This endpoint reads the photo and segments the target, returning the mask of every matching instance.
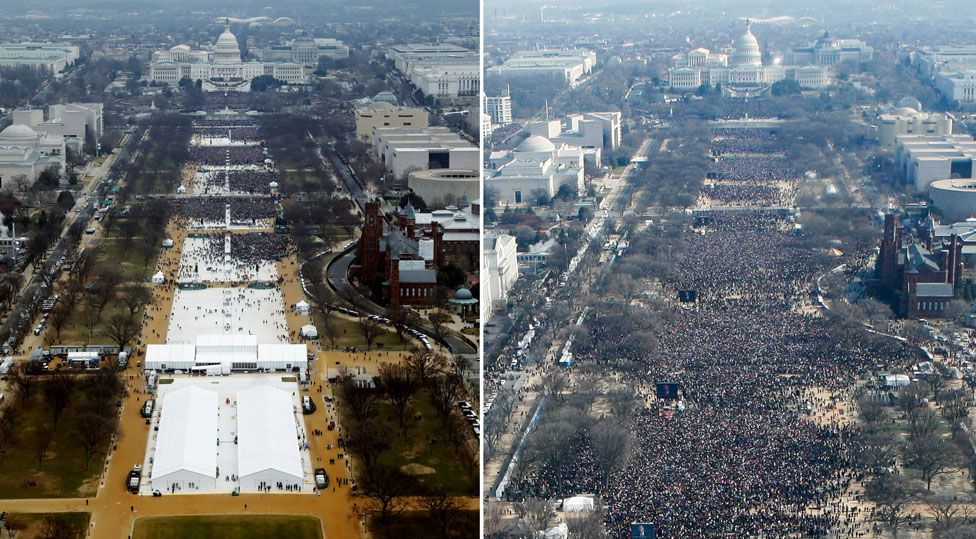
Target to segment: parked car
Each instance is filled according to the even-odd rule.
[[[329,478],[324,468],[315,468],[314,473],[315,483],[317,488],[322,489],[327,488],[329,483]]]

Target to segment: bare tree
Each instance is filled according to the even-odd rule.
[[[26,362],[15,364],[8,372],[8,381],[16,388],[22,404],[26,405],[33,392],[36,387],[37,378],[40,370],[40,365],[35,362]]]
[[[339,330],[332,315],[326,315],[321,320],[320,333],[328,340],[331,347],[335,348],[340,335]]]
[[[34,447],[39,468],[40,467],[44,458],[53,442],[55,431],[53,427],[49,425],[42,425],[35,429],[34,437],[35,443]]]
[[[439,372],[443,364],[443,359],[430,351],[425,349],[416,351],[407,359],[407,363],[413,371],[421,385],[426,386],[429,379],[434,375]]]
[[[590,438],[595,466],[602,475],[604,487],[608,486],[611,478],[624,467],[632,449],[633,437],[629,430],[614,422],[604,420],[595,424],[590,432]]]
[[[41,391],[45,402],[49,408],[52,415],[53,425],[56,429],[60,418],[70,403],[74,393],[76,384],[73,375],[60,371],[56,371],[49,376],[41,385]]]
[[[126,307],[131,318],[135,318],[139,311],[152,302],[152,291],[145,285],[140,283],[130,285],[125,288],[121,297],[121,301]]]
[[[61,333],[69,321],[73,310],[66,304],[60,301],[51,311],[48,317],[48,325],[53,329],[59,342],[61,339]]]
[[[362,493],[373,500],[373,513],[377,520],[389,534],[389,527],[395,517],[401,513],[408,505],[408,501],[406,497],[414,492],[416,488],[416,483],[414,477],[404,473],[397,466],[389,465],[376,465],[372,472],[365,477],[359,482]]]
[[[72,417],[72,425],[74,438],[84,453],[85,461],[85,471],[88,471],[91,459],[95,454],[103,451],[110,441],[115,431],[116,426],[114,422],[115,416],[111,414],[107,415],[98,410],[89,408],[81,411]]]
[[[443,487],[433,487],[431,493],[420,497],[420,505],[427,511],[430,521],[434,526],[435,536],[441,539],[446,539],[452,535],[452,529],[458,524],[458,520],[464,508],[464,499],[450,496]]]
[[[347,428],[346,447],[349,451],[358,457],[363,464],[365,475],[372,474],[380,455],[389,448],[389,434],[386,428],[375,420],[371,419],[355,423]]]
[[[357,327],[360,333],[363,337],[367,345],[367,349],[371,349],[372,345],[375,341],[382,333],[383,329],[380,323],[375,320],[368,317],[360,317],[357,322]]]
[[[386,316],[391,322],[401,343],[405,341],[404,332],[411,318],[410,311],[405,307],[401,305],[396,305],[386,308]]]
[[[933,530],[937,536],[958,526],[965,515],[964,507],[955,497],[943,496],[937,496],[926,500],[925,504],[934,516]]]
[[[903,476],[897,475],[889,475],[872,479],[866,486],[865,491],[866,497],[878,505],[877,518],[882,522],[897,536],[899,528],[910,518],[908,510],[911,502],[915,500],[918,488]]]
[[[543,530],[548,529],[556,516],[552,500],[537,498],[529,498],[517,504],[516,505],[516,510],[520,517],[534,530]]]
[[[380,369],[379,373],[383,388],[392,405],[398,424],[406,440],[406,431],[404,427],[404,416],[410,401],[417,389],[417,382],[408,366],[400,364],[385,364]]]
[[[968,390],[960,388],[945,391],[941,403],[943,416],[949,424],[951,432],[955,435],[962,431],[964,424],[968,419],[970,414],[970,408],[973,403]]]
[[[560,398],[562,392],[568,384],[569,380],[567,375],[561,370],[555,369],[549,371],[543,375],[542,382],[543,391],[548,396],[556,398]]]
[[[117,344],[120,351],[126,347],[140,332],[140,324],[134,315],[123,313],[117,313],[111,317],[105,331],[106,334]]]
[[[951,466],[957,463],[959,455],[958,450],[955,445],[934,434],[929,434],[908,441],[904,454],[906,465],[919,470],[922,475],[922,480],[926,486],[926,490],[930,492],[932,479],[937,476],[948,472]]]
[[[461,387],[461,381],[451,374],[446,374],[434,378],[430,386],[430,396],[436,410],[443,420],[446,420],[457,403],[459,398]]]
[[[350,377],[346,377],[339,385],[342,399],[352,412],[355,419],[359,422],[363,422],[375,415],[376,407],[378,398],[376,390],[371,388],[362,386],[358,384]]]
[[[52,513],[44,516],[42,523],[39,537],[42,539],[64,539],[80,537],[84,536],[86,530],[83,523],[71,518],[68,514]]]

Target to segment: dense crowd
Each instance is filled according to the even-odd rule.
[[[275,170],[261,166],[249,168],[220,168],[198,173],[196,182],[197,188],[196,192],[201,194],[234,193],[257,194],[271,194],[271,182],[277,182],[281,179]]]
[[[802,173],[794,167],[789,159],[783,156],[766,155],[746,156],[721,157],[711,164],[707,178],[723,180],[744,180],[748,181],[761,180],[792,179],[801,177]]]
[[[784,206],[795,196],[795,190],[792,186],[785,188],[775,185],[751,184],[737,182],[735,183],[714,183],[706,184],[703,194],[714,202],[733,204],[745,204],[755,206]]]
[[[176,212],[191,221],[191,225],[202,226],[225,226],[227,222],[227,212],[228,206],[230,211],[230,225],[237,226],[243,226],[258,225],[261,220],[273,219],[276,214],[274,200],[270,198],[214,197],[174,199],[174,208]]]
[[[190,160],[203,165],[259,165],[264,163],[267,156],[265,149],[259,146],[195,146],[190,148]]]
[[[571,457],[538,465],[512,486],[514,495],[555,499],[592,491],[603,496],[609,537],[625,537],[631,522],[653,522],[659,538],[824,536],[843,527],[852,538],[851,512],[836,500],[862,473],[856,463],[857,445],[853,429],[834,422],[818,421],[810,414],[813,391],[848,393],[856,379],[870,367],[908,364],[912,352],[893,340],[852,338],[829,320],[804,309],[814,277],[830,268],[794,232],[790,213],[746,208],[740,210],[698,213],[708,220],[681,240],[673,273],[662,277],[666,296],[675,298],[679,289],[696,289],[699,301],[679,307],[670,301],[659,308],[613,305],[596,307],[584,326],[589,342],[603,344],[575,358],[616,377],[625,363],[637,372],[639,388],[646,397],[640,411],[626,420],[634,440],[628,463],[604,487],[586,430],[581,431]],[[756,196],[756,205],[776,192],[762,188],[764,179],[784,177],[789,167],[777,159],[723,159],[722,173],[753,182],[741,192],[719,188],[730,198]],[[653,397],[655,382],[678,382],[684,390],[682,406]],[[631,335],[644,336],[659,346],[621,346]],[[607,347],[621,351],[607,358]]]

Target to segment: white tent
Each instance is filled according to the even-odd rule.
[[[174,241],[171,239],[167,238],[162,241],[161,245],[165,248],[169,248],[174,246]]]
[[[195,353],[195,346],[187,344],[148,344],[146,352],[146,357],[144,365],[144,370],[189,370],[196,364]]]
[[[568,525],[564,522],[563,522],[553,527],[536,533],[536,537],[540,539],[569,539]]]
[[[158,272],[152,276],[152,283],[155,284],[161,284],[164,282],[165,278],[164,274],[160,271],[161,272]]]
[[[303,344],[266,344],[262,345],[258,345],[257,356],[257,369],[290,370],[297,369],[306,370],[308,366],[307,350],[307,346]]]
[[[256,386],[239,392],[237,396],[238,444],[238,474],[241,491],[256,491],[263,482],[274,487],[279,482],[289,485],[304,485],[304,469],[296,432],[297,421],[291,396],[286,392],[267,386]]]
[[[309,305],[305,300],[301,300],[295,304],[295,311],[300,314],[305,315],[309,314]]]
[[[586,512],[594,510],[594,499],[590,496],[575,496],[563,499],[562,510],[565,512]]]
[[[218,429],[218,414],[217,393],[192,386],[188,386],[166,393],[162,404],[151,473],[151,487],[155,490],[171,493],[175,487],[177,492],[213,491],[216,487]]]
[[[301,337],[311,339],[318,339],[318,333],[317,328],[313,325],[309,324],[301,327],[300,333]]]
[[[228,374],[234,369],[251,369],[258,368],[254,365],[257,348],[257,337],[253,335],[236,334],[232,335],[198,335],[196,342],[196,365],[210,365],[219,364],[223,373]]]

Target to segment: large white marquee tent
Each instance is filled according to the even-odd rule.
[[[258,386],[238,392],[238,474],[241,491],[253,491],[258,489],[262,482],[274,488],[280,482],[289,485],[304,485],[304,470],[295,428],[296,420],[294,406],[289,394],[281,390],[265,386]]]
[[[278,370],[308,370],[307,348],[306,344],[266,344],[258,345],[256,335],[240,335],[202,335],[197,338],[196,345],[188,344],[151,344],[147,346],[145,370],[181,371],[202,371],[208,374],[228,374],[237,371]]]
[[[196,387],[189,386],[167,393],[162,403],[154,457],[151,472],[151,485],[154,490],[170,492],[175,488],[176,492],[211,491],[216,489],[218,426],[217,393]]]

